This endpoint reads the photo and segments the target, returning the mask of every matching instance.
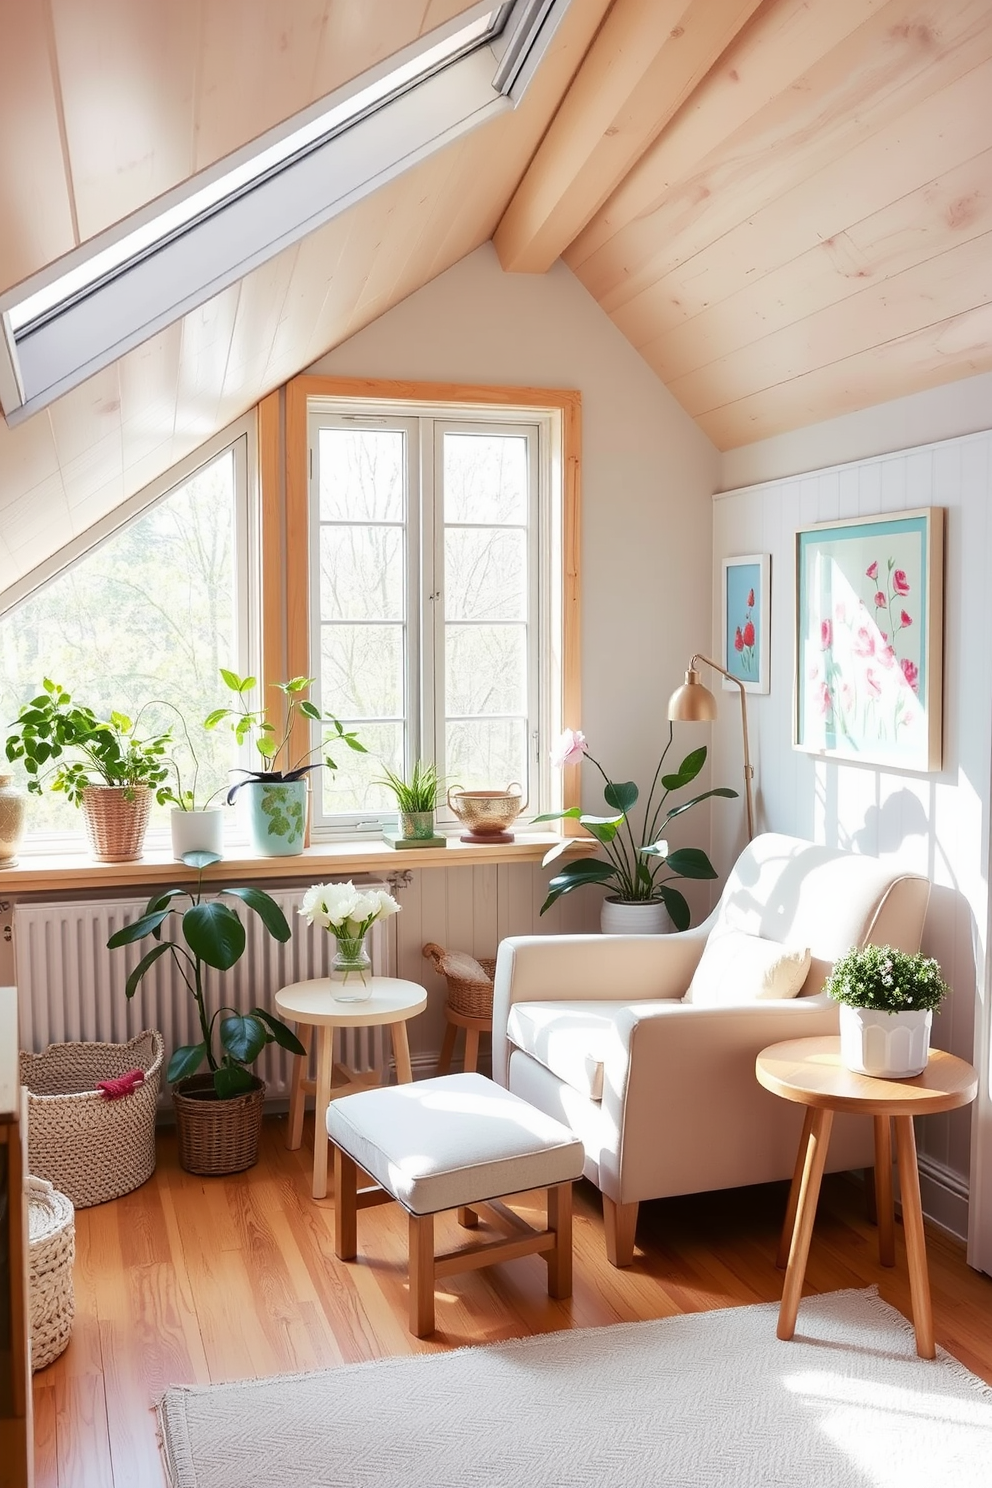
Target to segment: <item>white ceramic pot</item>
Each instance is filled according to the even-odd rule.
[[[854,1072],[884,1078],[909,1078],[920,1074],[927,1067],[932,1016],[932,1011],[907,1011],[891,1013],[840,1004],[840,1025],[841,1057],[843,1064]]]
[[[185,811],[179,808],[172,808],[170,819],[173,855],[176,860],[181,860],[185,853],[193,851],[207,851],[222,856],[223,850],[223,811],[220,807],[199,811]]]
[[[601,912],[601,933],[608,934],[646,935],[672,933],[674,926],[664,902],[659,900],[625,902],[611,896],[603,901]]]

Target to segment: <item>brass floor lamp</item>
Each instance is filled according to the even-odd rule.
[[[741,715],[742,721],[745,794],[748,841],[754,837],[752,786],[754,771],[750,762],[746,704],[746,691],[743,683],[714,661],[704,655],[694,654],[685,675],[685,683],[671,695],[668,707],[668,718],[672,721],[714,721],[717,715],[717,702],[713,693],[700,680],[696,664],[704,663],[737,686],[741,695]]]

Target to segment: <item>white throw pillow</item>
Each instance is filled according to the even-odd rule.
[[[721,1006],[750,1001],[794,998],[802,987],[810,967],[810,948],[791,948],[778,942],[736,931],[727,931],[709,938],[683,1002],[704,1006]]]

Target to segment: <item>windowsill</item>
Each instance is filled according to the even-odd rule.
[[[203,873],[206,884],[234,879],[249,881],[284,881],[302,879],[315,882],[325,875],[360,873],[386,873],[399,869],[466,866],[491,863],[540,862],[549,848],[561,840],[556,834],[518,834],[513,842],[487,845],[465,843],[450,837],[444,847],[417,849],[394,849],[382,841],[323,843],[309,847],[300,855],[285,857],[242,856],[240,847]],[[123,863],[97,863],[83,852],[22,856],[18,865],[0,870],[0,894],[17,893],[162,885],[166,887],[190,881],[191,870],[173,858],[167,849],[151,847],[138,861]],[[589,849],[588,839],[575,839],[575,848]]]

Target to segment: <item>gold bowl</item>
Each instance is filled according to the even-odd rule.
[[[456,787],[448,788],[447,799],[449,807],[467,830],[462,833],[462,841],[488,842],[513,841],[513,836],[508,829],[524,807],[523,789],[518,782],[512,782],[503,790],[466,790]]]

